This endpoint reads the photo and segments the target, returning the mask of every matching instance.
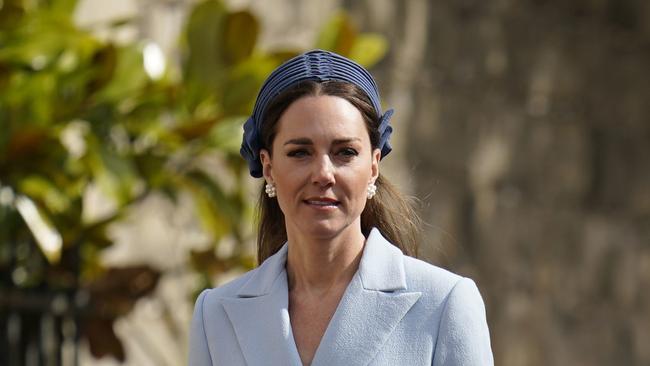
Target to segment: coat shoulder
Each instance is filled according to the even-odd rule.
[[[421,292],[427,297],[442,301],[464,277],[416,258],[410,257],[405,255],[403,258],[404,262],[404,267],[409,291],[416,291]]]
[[[247,272],[217,287],[205,290],[206,294],[206,299],[210,302],[218,301],[218,300],[226,298],[233,298],[238,297],[238,294],[245,284],[248,283],[252,276],[258,271],[259,267]]]

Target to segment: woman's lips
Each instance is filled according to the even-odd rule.
[[[337,207],[340,203],[340,202],[333,199],[327,198],[310,198],[303,201],[305,202],[305,203],[313,207],[322,209],[333,208]]]

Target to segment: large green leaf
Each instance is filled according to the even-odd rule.
[[[238,155],[240,150],[242,134],[242,126],[246,118],[247,117],[234,117],[221,120],[220,122],[213,127],[210,133],[210,139],[211,145],[219,150],[233,154]]]
[[[88,138],[89,148],[86,159],[93,174],[95,180],[104,193],[114,200],[117,204],[121,206],[131,201],[136,192],[136,184],[138,181],[138,176],[132,161],[128,157],[110,149],[104,144],[93,138]]]
[[[142,53],[140,45],[127,45],[129,46],[118,47],[114,49],[110,46],[103,49],[96,56],[97,67],[95,75],[95,83],[91,89],[101,89],[98,93],[97,98],[102,101],[113,102],[119,101],[121,106],[134,102],[148,82],[148,77],[144,70]],[[106,82],[106,87],[102,87]]]
[[[238,11],[227,15],[225,25],[224,39],[225,57],[230,64],[235,64],[245,60],[250,57],[256,44],[259,28],[259,24],[256,18],[248,11]]]
[[[0,31],[7,30],[11,29],[17,26],[23,18],[25,11],[22,2],[14,0],[3,1],[3,5],[0,8]],[[2,44],[2,35],[0,32],[0,48]]]
[[[77,4],[77,0],[50,0],[50,9],[54,12],[63,16],[70,16],[74,11]]]
[[[18,187],[21,192],[30,197],[43,203],[46,208],[51,212],[55,214],[60,214],[69,209],[71,202],[70,198],[60,188],[55,185],[53,181],[43,176],[34,174],[26,177],[21,180]]]
[[[187,52],[186,72],[187,82],[197,85],[205,92],[213,92],[219,90],[226,76],[227,59],[225,58],[223,45],[225,25],[227,20],[227,10],[221,1],[208,0],[201,3],[194,8],[189,17],[186,30]]]
[[[223,237],[230,233],[236,226],[238,219],[242,214],[238,206],[228,194],[223,189],[220,185],[203,172],[197,171],[193,171],[185,176],[183,180],[184,185],[194,197],[194,202],[200,219],[206,230],[212,234],[214,239],[218,241]]]
[[[322,49],[332,51],[345,56],[349,55],[357,36],[357,31],[347,14],[341,12],[332,17],[322,28],[317,38],[316,47]]]
[[[280,62],[276,58],[263,55],[257,55],[249,58],[242,62],[232,69],[228,76],[226,83],[226,89],[228,92],[224,94],[222,103],[225,115],[244,115],[249,114],[253,107],[255,99],[260,88],[265,79]]]
[[[361,65],[367,68],[373,66],[384,57],[388,49],[388,42],[384,37],[378,34],[365,33],[359,35],[353,44],[349,54],[349,57],[357,62]]]

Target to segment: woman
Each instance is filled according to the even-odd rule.
[[[379,173],[379,161],[390,152],[389,138],[393,128],[388,124],[393,110],[382,113],[377,87],[369,73],[359,65],[334,53],[317,50],[296,57],[282,65],[271,74],[261,89],[252,115],[246,123],[241,151],[254,177],[264,177],[266,185],[260,199],[260,222],[258,236],[259,267],[221,287],[203,292],[197,300],[191,327],[189,365],[221,365],[489,365],[493,364],[483,302],[473,281],[415,259],[417,218],[404,199]]]

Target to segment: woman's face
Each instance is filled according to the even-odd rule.
[[[286,229],[290,236],[292,232],[320,239],[331,238],[347,229],[360,229],[360,216],[366,204],[368,183],[374,183],[378,175],[379,149],[372,149],[368,133],[361,112],[345,99],[333,96],[307,96],[294,101],[283,113],[277,123],[272,156],[265,149],[260,153],[266,182],[276,183],[278,203],[285,216]]]

